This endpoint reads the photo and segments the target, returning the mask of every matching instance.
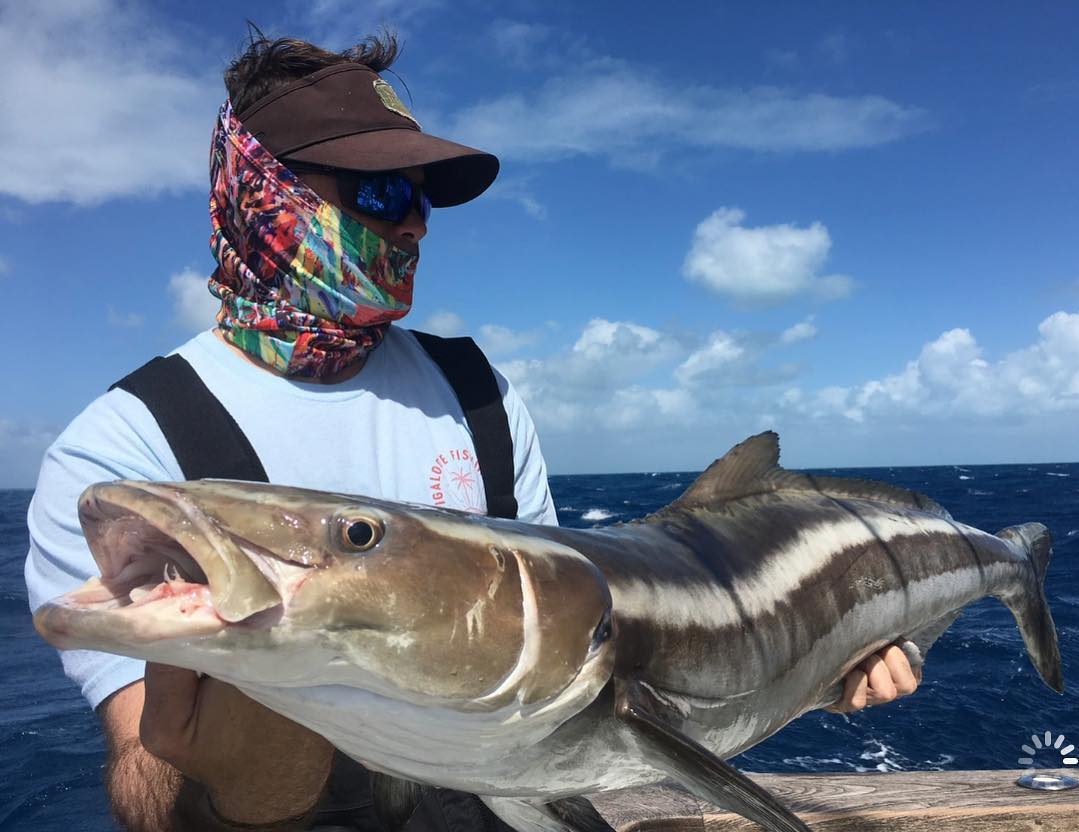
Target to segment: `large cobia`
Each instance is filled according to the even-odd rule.
[[[1028,523],[993,535],[965,526],[924,497],[881,483],[819,478],[780,469],[775,433],[753,436],[717,461],[674,503],[639,522],[586,531],[537,526],[412,505],[257,484],[217,481],[178,483],[117,482],[94,485],[83,494],[79,515],[102,576],[39,609],[34,625],[56,647],[99,649],[200,670],[237,685],[257,700],[324,735],[342,750],[374,769],[411,780],[475,792],[518,830],[594,830],[603,824],[581,795],[675,778],[700,797],[784,832],[808,828],[776,800],[723,761],[763,740],[802,713],[837,700],[841,679],[869,654],[903,637],[916,664],[965,605],[989,594],[1013,612],[1035,668],[1055,691],[1063,689],[1056,632],[1042,588],[1051,548],[1046,527]]]

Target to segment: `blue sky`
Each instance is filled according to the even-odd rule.
[[[7,81],[0,131],[0,286],[8,300],[8,369],[0,410],[0,487],[32,486],[43,448],[82,407],[127,371],[212,323],[205,161],[213,117],[224,95],[220,74],[241,43],[247,16],[273,36],[290,34],[342,49],[382,22],[397,25],[406,48],[391,79],[427,130],[491,150],[502,158],[502,175],[489,193],[470,205],[434,212],[423,248],[410,325],[447,334],[472,333],[527,399],[553,473],[699,469],[748,434],[774,427],[792,468],[1079,460],[1079,286],[1077,152],[1079,7],[1062,3],[988,4],[513,2],[403,0],[236,3],[69,0],[37,4],[0,1],[0,66]]]

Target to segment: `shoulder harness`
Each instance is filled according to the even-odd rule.
[[[186,479],[221,478],[268,483],[266,472],[253,447],[232,416],[206,386],[188,362],[177,354],[166,357],[158,356],[108,388],[119,388],[141,400],[156,420]],[[494,373],[486,357],[470,337],[446,338],[413,331],[417,340],[445,376],[459,401],[472,437],[484,486],[489,516],[516,519],[518,508],[513,491],[514,479],[513,444],[508,419]]]

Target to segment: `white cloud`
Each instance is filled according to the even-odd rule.
[[[179,273],[172,275],[169,279],[167,291],[173,302],[174,322],[190,331],[201,331],[213,326],[221,306],[220,300],[209,292],[206,275],[191,269],[187,269]]]
[[[550,358],[500,362],[500,367],[528,403],[538,425],[547,430],[565,432],[605,425],[620,429],[656,427],[658,423],[688,425],[737,406],[730,394],[731,387],[768,387],[790,379],[797,369],[790,366],[771,367],[765,359],[770,349],[779,344],[778,336],[732,334],[717,330],[701,343],[681,333],[665,332],[636,323],[595,318],[587,323],[570,350]]]
[[[711,335],[705,347],[692,353],[675,371],[675,375],[682,384],[690,384],[706,377],[715,379],[723,376],[745,356],[747,350],[730,335],[718,330]]]
[[[857,423],[891,422],[900,419],[1013,419],[1066,411],[1079,411],[1079,313],[1055,312],[1039,325],[1040,338],[1033,344],[991,363],[969,329],[951,329],[922,347],[920,354],[899,372],[852,387],[828,387],[808,396],[798,389],[788,390],[780,402],[784,407],[818,420],[838,416]]]
[[[419,330],[443,337],[454,337],[462,335],[466,327],[462,317],[448,310],[439,310],[434,313],[418,326]]]
[[[529,187],[527,179],[515,178],[503,179],[499,178],[485,193],[485,199],[496,199],[510,201],[516,203],[530,216],[538,220],[546,220],[548,215],[547,208],[535,196]]]
[[[586,354],[598,358],[604,358],[613,352],[622,355],[628,352],[652,352],[654,347],[661,341],[662,336],[657,330],[629,322],[614,322],[601,318],[593,318],[588,323],[573,346],[573,352]]]
[[[786,345],[795,343],[811,339],[816,336],[818,331],[816,327],[812,322],[814,316],[811,316],[806,319],[790,327],[783,332],[780,337],[780,343]]]
[[[818,221],[804,229],[788,224],[754,227],[744,227],[745,213],[739,209],[723,207],[717,210],[697,226],[682,271],[689,280],[701,283],[716,292],[742,302],[771,304],[783,302],[798,294],[813,293],[825,299],[833,299],[847,295],[853,286],[851,279],[840,275],[820,275],[832,245],[827,228]]]
[[[126,313],[120,313],[114,307],[110,305],[107,310],[107,323],[110,327],[119,328],[139,328],[143,326],[145,322],[144,316],[140,314],[132,312]]]
[[[459,110],[444,127],[446,132],[471,145],[488,148],[506,159],[550,160],[579,155],[605,156],[618,164],[640,167],[656,166],[667,152],[680,148],[734,148],[761,151],[830,151],[888,143],[928,128],[930,122],[924,112],[875,95],[841,97],[769,87],[743,89],[687,84],[608,57],[584,62],[575,73],[551,76],[536,90],[498,96]]]
[[[577,340],[568,351],[550,358],[499,362],[499,368],[511,381],[529,404],[537,423],[555,430],[570,430],[582,425],[591,426],[614,420],[623,427],[645,418],[648,411],[641,408],[641,402],[648,401],[655,407],[671,407],[679,393],[646,388],[640,384],[650,373],[684,356],[685,348],[673,337],[640,324],[595,318],[586,324]]]
[[[490,356],[511,354],[535,343],[540,339],[540,334],[536,332],[519,332],[500,325],[486,324],[480,327],[478,337],[479,344],[485,353]]]
[[[526,66],[535,60],[542,44],[550,37],[552,30],[547,25],[504,19],[498,19],[490,25],[489,30],[496,52],[501,58],[516,66]]]
[[[208,140],[215,111],[224,95],[218,73],[185,69],[182,62],[198,65],[192,42],[174,37],[167,28],[150,21],[141,6],[120,0],[87,0],[83,2],[5,3],[0,22],[0,72],[5,77],[4,116],[0,121],[0,154],[19,163],[8,166],[0,182],[0,192],[32,203],[57,200],[88,204],[120,196],[153,196],[165,191],[206,186]]]
[[[694,345],[684,336],[632,322],[596,319],[587,323],[573,347],[553,356],[499,362],[499,366],[527,403],[556,470],[679,470],[702,466],[711,454],[757,430],[776,428],[798,451],[798,464],[818,466],[1069,458],[1076,447],[1073,423],[1079,416],[1079,313],[1058,312],[1043,320],[1034,344],[991,361],[967,329],[950,330],[923,346],[918,356],[895,373],[851,386],[828,385],[812,388],[797,384],[798,367],[773,362],[788,350],[782,333],[715,332]]]
[[[483,324],[473,336],[486,355],[491,356],[507,355],[539,342],[543,336],[543,332],[538,330],[528,331],[517,331],[501,325],[493,324]],[[438,310],[417,326],[418,330],[445,337],[455,337],[471,334],[465,320],[460,315],[448,310]]]

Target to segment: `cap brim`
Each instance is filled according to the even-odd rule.
[[[448,207],[468,202],[481,194],[492,184],[499,170],[499,160],[491,154],[410,129],[387,129],[353,134],[323,141],[288,153],[282,161],[294,160],[348,170],[369,171],[383,171],[422,166],[425,170],[424,191],[434,207]]]

